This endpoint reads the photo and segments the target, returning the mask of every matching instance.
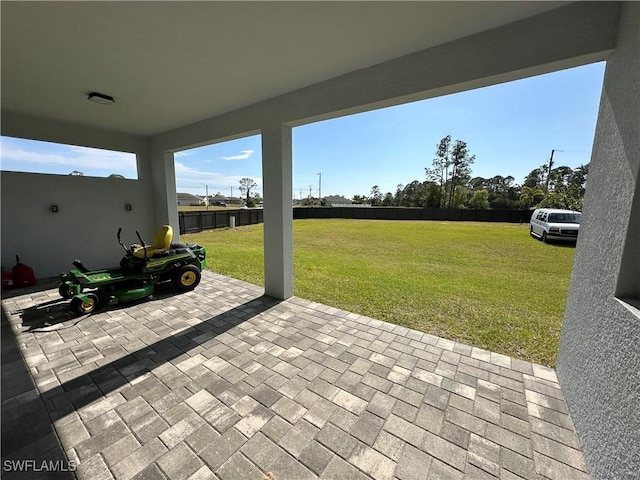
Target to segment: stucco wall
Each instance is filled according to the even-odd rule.
[[[52,276],[69,269],[74,258],[81,259],[88,268],[103,268],[117,265],[123,252],[116,239],[117,228],[122,226],[124,243],[134,243],[136,228],[150,240],[153,230],[144,213],[153,211],[138,186],[140,181],[116,179],[2,172],[2,215],[1,219],[2,265],[9,268],[15,264],[15,254],[19,254],[22,261],[33,267],[37,278]],[[49,207],[55,203],[59,208],[59,213],[52,213]],[[134,209],[129,212],[124,209],[125,203],[130,203]]]
[[[639,262],[640,244],[625,245],[627,239],[638,238],[628,228],[638,228],[637,217],[640,213],[633,205],[634,193],[638,190],[640,157],[640,27],[640,2],[627,2],[623,7],[616,49],[607,65],[595,138],[580,235],[575,256],[572,279],[562,331],[557,367],[558,374],[593,477],[599,479],[636,479],[640,470],[640,318],[615,298],[622,262]]]
[[[5,172],[1,172],[1,266],[12,268],[17,253],[23,262],[33,267],[38,278],[56,275],[69,269],[73,260],[79,257],[89,268],[102,268],[117,265],[123,252],[116,239],[117,228],[122,227],[124,243],[134,243],[136,228],[146,238],[151,238],[156,224],[153,192],[156,188],[153,182],[152,168],[146,139],[113,132],[98,131],[87,127],[72,125],[3,112],[2,135],[131,152],[137,154],[139,180]],[[52,213],[50,208],[53,203],[59,207],[59,213]],[[124,210],[127,203],[133,205],[131,211]]]

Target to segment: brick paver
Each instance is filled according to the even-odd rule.
[[[152,301],[101,309],[83,319],[67,315],[54,287],[15,294],[1,303],[24,359],[3,354],[2,459],[61,458],[78,463],[76,478],[261,479],[267,472],[275,479],[492,479],[589,478],[587,467],[554,370],[295,297],[282,302],[262,296],[261,288],[206,271],[197,290],[179,295],[161,291]],[[57,432],[25,435],[21,427],[37,423]],[[5,471],[6,478],[17,478],[14,472]]]

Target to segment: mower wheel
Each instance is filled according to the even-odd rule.
[[[71,302],[71,309],[78,315],[84,315],[93,312],[98,304],[99,300],[98,296],[93,293],[86,293],[88,300],[85,304],[79,297],[74,297]]]
[[[62,283],[59,287],[59,293],[62,298],[67,299],[72,298],[73,294],[70,290],[69,286],[64,283]]]
[[[175,289],[180,292],[192,291],[200,282],[201,274],[198,268],[193,265],[184,265],[175,271],[172,278],[172,284]]]

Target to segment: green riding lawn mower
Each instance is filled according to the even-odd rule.
[[[177,292],[184,292],[192,290],[200,283],[201,271],[205,268],[206,258],[206,248],[195,244],[172,244],[173,235],[172,226],[166,225],[155,232],[153,245],[146,245],[136,230],[140,244],[134,244],[128,249],[120,239],[121,227],[117,233],[117,240],[126,253],[120,262],[120,266],[116,268],[90,271],[78,259],[72,263],[76,268],[60,275],[59,294],[66,299],[71,299],[70,306],[72,311],[78,315],[92,313],[99,304],[114,305],[151,296],[159,283],[170,283]]]

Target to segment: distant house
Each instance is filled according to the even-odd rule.
[[[195,195],[187,193],[177,193],[177,206],[197,206],[202,205],[203,199]]]
[[[218,192],[218,193],[209,197],[209,205],[214,205],[218,202],[228,204],[242,204],[242,199],[238,197],[231,197],[223,195]]]
[[[330,196],[323,197],[324,204],[327,206],[334,207],[353,206],[353,202],[351,200],[339,195],[334,195]]]
[[[225,204],[231,203],[228,196],[223,195],[219,192],[215,195],[210,196],[210,205],[216,205]]]

